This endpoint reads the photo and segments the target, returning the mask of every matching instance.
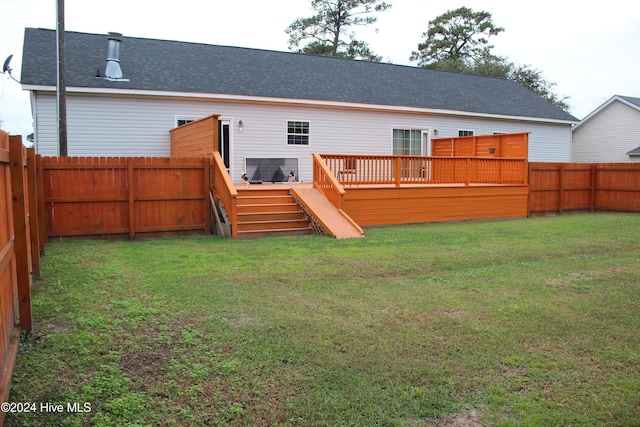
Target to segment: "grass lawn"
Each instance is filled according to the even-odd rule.
[[[210,236],[127,242],[55,241],[48,244],[41,277],[33,283],[35,333],[21,340],[11,391],[11,402],[37,402],[36,413],[7,414],[6,426],[275,426],[594,426],[640,426],[640,214],[582,214],[540,218],[375,228],[366,230],[365,239],[338,240],[316,236],[235,241]],[[64,404],[63,413],[42,412],[40,403]],[[68,409],[91,409],[77,414]]]

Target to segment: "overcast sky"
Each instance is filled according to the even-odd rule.
[[[640,3],[627,0],[611,0],[590,5],[583,0],[540,0],[533,2],[506,0],[461,0],[457,2],[440,2],[424,0],[385,0],[393,5],[389,11],[379,14],[379,21],[370,29],[358,29],[359,38],[367,42],[375,53],[396,64],[416,65],[408,60],[427,29],[428,22],[444,12],[465,6],[477,11],[483,10],[491,13],[495,24],[506,30],[499,35],[491,38],[494,53],[542,71],[546,79],[557,84],[556,91],[563,96],[568,96],[572,114],[580,120],[613,95],[640,97]],[[107,1],[103,0],[65,0],[65,24],[67,31],[105,34],[110,31],[119,32],[125,36],[124,50],[127,36],[203,43],[284,51],[288,50],[285,28],[296,18],[309,16],[313,13],[308,0],[182,0],[178,2],[163,2],[156,0]],[[13,76],[19,79],[22,59],[22,47],[25,27],[56,29],[56,0],[0,0],[0,65],[10,54],[14,55],[11,65]],[[33,131],[29,97],[19,84],[0,74],[0,127],[9,133],[25,135]]]

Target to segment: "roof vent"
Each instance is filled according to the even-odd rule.
[[[120,44],[123,39],[122,34],[113,32],[108,32],[108,38],[109,42],[108,49],[107,65],[106,66],[104,79],[111,81],[129,81],[128,79],[124,79],[120,64],[119,54],[120,50]]]

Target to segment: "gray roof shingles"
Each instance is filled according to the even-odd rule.
[[[640,147],[638,147],[626,153],[629,156],[640,156]]]
[[[638,107],[640,107],[640,98],[631,97],[625,96],[621,96],[619,97],[637,106]]]
[[[510,80],[390,64],[306,55],[294,53],[151,39],[124,37],[120,50],[120,61],[124,76],[129,82],[113,82],[95,77],[98,71],[104,76],[108,44],[107,35],[66,32],[67,58],[67,87],[108,88],[203,93],[332,101],[455,111],[495,115],[514,116],[577,122],[573,116]],[[54,30],[26,28],[25,33],[21,79],[23,85],[56,86],[56,36]]]

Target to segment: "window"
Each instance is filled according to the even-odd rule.
[[[393,155],[421,155],[422,130],[408,129],[393,129]]]
[[[186,116],[176,116],[176,127],[179,127],[192,122],[198,120],[198,118]]]
[[[292,145],[309,145],[309,137],[310,129],[309,122],[299,121],[287,121],[287,144]]]
[[[459,130],[459,137],[472,136],[474,135],[474,131],[470,130]]]

